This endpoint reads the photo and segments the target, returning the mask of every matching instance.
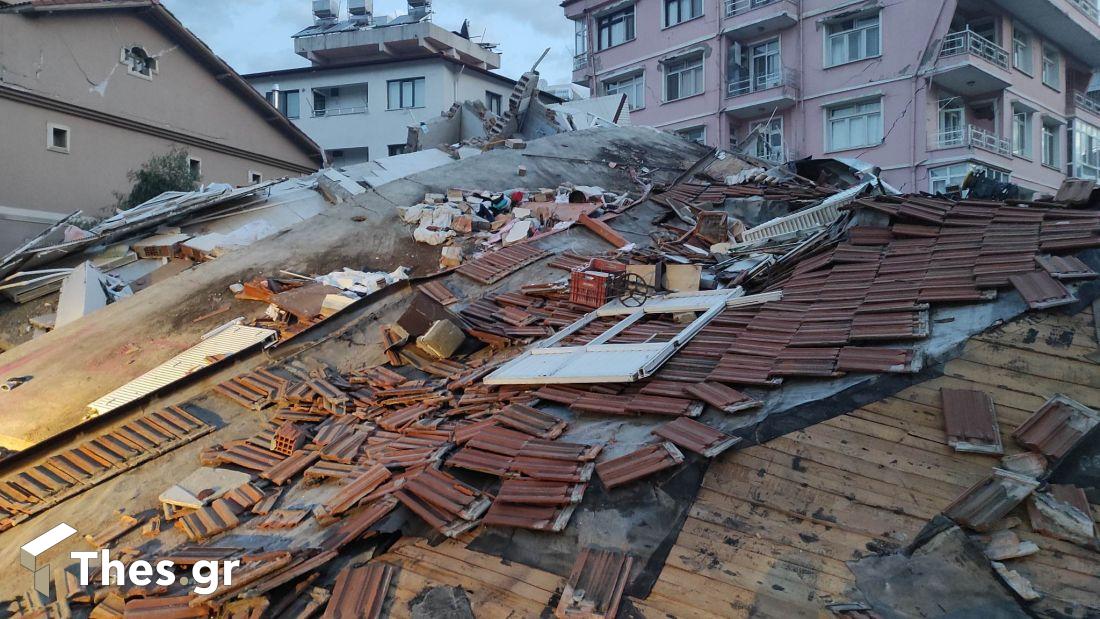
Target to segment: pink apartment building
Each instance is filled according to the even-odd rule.
[[[958,183],[973,167],[985,168],[993,176],[1039,192],[1053,192],[1068,175],[1100,180],[1100,98],[1087,93],[1094,69],[1100,66],[1100,15],[1096,0],[563,0],[565,15],[577,24],[573,82],[592,88],[595,94],[626,92],[632,109],[631,121],[685,134],[711,146],[730,147],[776,161],[812,156],[857,157],[882,167],[884,179],[904,191],[938,191]]]

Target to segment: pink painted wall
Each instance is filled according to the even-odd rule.
[[[867,6],[864,2],[832,0],[783,0],[725,18],[724,0],[704,0],[704,15],[669,29],[662,27],[662,0],[636,0],[636,39],[619,46],[596,52],[596,15],[627,5],[613,0],[566,0],[565,15],[572,20],[588,16],[590,64],[574,73],[574,81],[598,88],[606,78],[644,67],[646,83],[645,106],[632,114],[634,123],[672,130],[705,125],[707,145],[729,148],[731,134],[743,139],[753,122],[771,117],[771,109],[754,118],[736,118],[726,113],[727,106],[744,107],[750,96],[768,101],[770,91],[731,98],[726,96],[727,58],[734,38],[724,32],[738,28],[737,42],[746,45],[779,36],[781,66],[798,71],[798,97],[793,108],[775,113],[783,119],[785,148],[790,156],[822,156],[859,157],[882,168],[885,179],[907,191],[929,190],[928,169],[963,161],[1010,170],[1015,181],[1028,188],[1053,191],[1065,177],[1072,137],[1066,129],[1077,118],[1097,125],[1100,116],[1073,106],[1073,91],[1084,89],[1090,69],[1073,56],[1073,50],[1060,49],[1063,58],[1058,89],[1041,82],[1042,46],[1061,47],[1034,32],[1033,76],[1011,67],[1004,75],[1010,86],[984,96],[994,99],[998,119],[984,123],[984,128],[1003,137],[1011,137],[1014,103],[1035,110],[1031,127],[1032,157],[1006,156],[975,148],[939,148],[934,142],[938,130],[938,104],[942,97],[955,95],[929,76],[938,68],[939,43],[949,32],[958,0],[903,0],[880,3],[881,56],[832,67],[824,67],[824,20]],[[826,108],[846,100],[881,97],[884,141],[877,145],[835,152],[825,150]],[[705,93],[679,101],[663,102],[661,60],[674,52],[705,48]],[[1002,4],[989,1],[977,6],[994,17],[1000,43],[1011,59],[1013,26],[1021,17],[1004,12]],[[1059,123],[1059,170],[1044,166],[1040,160],[1043,118]],[[784,29],[754,36],[751,24],[786,11],[797,21]],[[1063,0],[1033,0],[1063,5],[1070,18],[1086,20]],[[1082,25],[1100,37],[1100,25],[1089,23]],[[982,126],[984,121],[968,118],[967,122]]]

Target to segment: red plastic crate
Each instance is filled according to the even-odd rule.
[[[572,303],[597,309],[606,303],[608,291],[613,275],[599,271],[572,271],[570,281],[570,298]]]

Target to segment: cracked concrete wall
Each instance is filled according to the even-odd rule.
[[[166,129],[297,165],[315,167],[305,154],[175,42],[134,13],[105,11],[98,14],[59,15],[35,17],[0,13],[0,88],[14,88],[161,129]],[[112,192],[128,186],[124,173],[171,146],[168,140],[5,99],[0,99],[0,205],[62,212],[82,209],[89,213],[114,203]],[[188,149],[202,161],[204,182],[247,183],[249,169],[268,177],[298,174],[245,158],[199,150],[193,146]],[[158,60],[158,70],[151,79],[130,74],[120,60],[122,48],[138,44]],[[72,127],[73,152],[66,154],[46,151],[46,122]]]

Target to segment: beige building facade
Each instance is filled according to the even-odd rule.
[[[322,149],[271,106],[236,73],[156,2],[120,0],[93,1],[43,0],[7,6],[0,0],[0,250],[47,225],[33,220],[49,221],[79,210],[90,215],[108,214],[116,202],[115,194],[129,190],[127,174],[154,155],[166,153],[175,146],[186,149],[202,183],[250,184],[260,180],[310,173],[323,165]]]

